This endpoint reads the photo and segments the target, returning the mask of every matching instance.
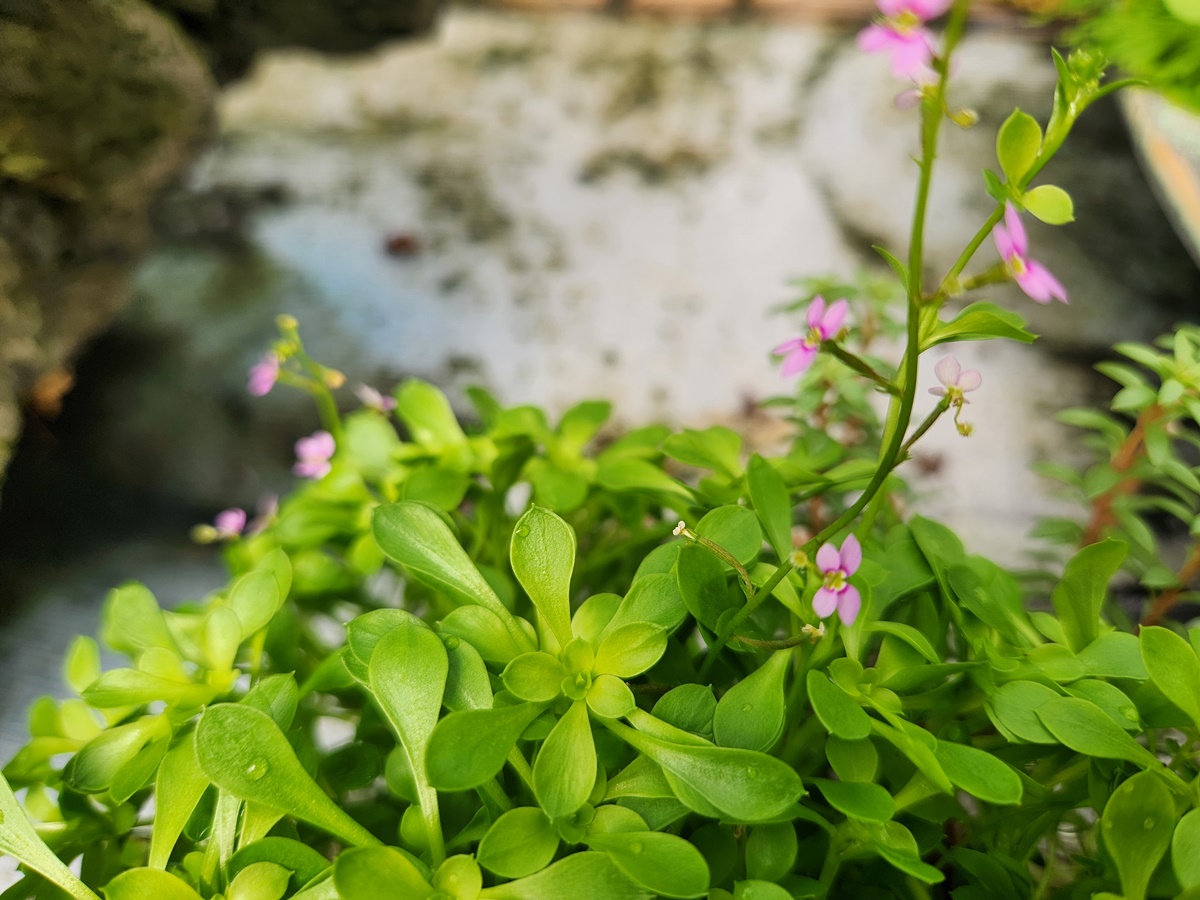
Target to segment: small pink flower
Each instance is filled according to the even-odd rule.
[[[849,534],[844,541],[840,551],[830,543],[825,543],[818,551],[816,557],[817,566],[823,577],[823,583],[814,596],[813,609],[820,618],[827,618],[836,611],[844,625],[852,625],[861,609],[861,597],[857,589],[848,582],[849,577],[857,571],[862,559],[861,546],[854,534]]]
[[[396,408],[397,402],[395,398],[384,395],[372,387],[365,384],[359,384],[354,389],[355,394],[365,407],[384,413],[388,413]]]
[[[945,13],[953,0],[878,0],[878,6],[884,17],[859,33],[857,40],[859,48],[865,52],[887,52],[891,54],[891,68],[895,77],[909,79],[920,83],[930,81],[933,74],[931,66],[935,54],[933,36],[924,23]]]
[[[249,377],[247,389],[252,396],[259,397],[264,396],[270,392],[278,378],[280,370],[280,361],[278,355],[273,352],[268,352],[249,371]]]
[[[247,516],[246,512],[239,508],[231,508],[218,513],[214,520],[214,525],[217,539],[226,540],[231,540],[240,536],[246,526]]]
[[[970,401],[965,398],[964,394],[978,389],[982,383],[981,373],[977,370],[962,370],[959,361],[952,355],[948,355],[937,363],[934,370],[937,377],[944,387],[932,387],[929,392],[936,396],[948,396],[952,403],[968,404]]]
[[[808,309],[806,319],[809,329],[808,334],[783,343],[774,349],[775,354],[785,356],[780,377],[786,377],[800,373],[809,368],[814,360],[822,342],[832,339],[840,332],[848,310],[848,301],[842,298],[826,309],[826,302],[822,296],[816,296]]]
[[[309,436],[298,440],[295,445],[297,460],[293,467],[293,473],[298,476],[315,479],[323,478],[331,469],[330,461],[337,447],[331,433],[321,430]]]
[[[1045,267],[1028,256],[1028,242],[1026,232],[1015,207],[1006,203],[1004,224],[997,224],[993,231],[993,237],[999,254],[1018,285],[1032,300],[1044,304],[1056,299],[1064,303],[1068,302],[1066,289]]]

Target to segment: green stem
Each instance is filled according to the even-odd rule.
[[[431,866],[435,869],[444,861],[446,855],[444,838],[441,823],[437,792],[420,778],[417,785],[418,802],[429,845]]]
[[[901,390],[896,384],[879,373],[860,357],[847,351],[834,341],[824,341],[821,348],[832,355],[850,368],[866,377],[890,394],[899,395]]]
[[[478,790],[494,803],[498,807],[503,811],[507,811],[513,808],[513,803],[494,778],[479,786]]]
[[[911,448],[950,407],[950,402],[947,397],[943,397],[936,407],[902,446],[900,452],[900,457],[903,459],[908,457]]]
[[[951,289],[976,252],[1004,216],[1004,204],[998,204],[996,208],[966,246],[955,263],[942,281],[935,298],[940,297],[944,299],[950,295]]]
[[[705,537],[696,533],[681,523],[676,528],[676,532],[687,539],[699,544],[738,573],[740,585],[744,594],[749,599],[754,595],[754,587],[748,571],[727,549]]]
[[[533,791],[533,775],[531,767],[518,747],[514,746],[508,755],[507,760],[530,791]]]
[[[776,569],[769,579],[748,598],[746,603],[734,614],[716,636],[705,658],[698,675],[698,682],[703,684],[710,672],[719,654],[736,630],[771,593],[780,582],[795,567],[791,561],[787,561]]]

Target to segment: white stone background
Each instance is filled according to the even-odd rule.
[[[540,403],[557,412],[588,396],[612,399],[622,426],[658,419],[694,426],[736,419],[745,402],[783,391],[768,349],[796,332],[800,321],[772,313],[795,293],[788,280],[880,266],[868,244],[879,241],[904,256],[915,176],[916,114],[896,109],[886,61],[858,53],[851,33],[764,23],[678,25],[584,15],[534,16],[454,9],[435,38],[344,60],[290,52],[271,53],[220,101],[221,139],[196,165],[164,221],[161,248],[141,272],[136,302],[117,330],[157,341],[168,350],[142,363],[101,397],[96,463],[115,477],[152,484],[166,493],[221,508],[285,484],[291,441],[316,426],[303,400],[280,391],[252,404],[244,394],[244,372],[270,340],[277,312],[297,314],[313,354],[357,379],[381,385],[415,374],[443,385],[457,401],[464,385],[483,382],[506,403]],[[1157,334],[1195,297],[1196,271],[1161,219],[1109,109],[1047,175],[1075,192],[1081,222],[1063,229],[1029,226],[1036,252],[1072,290],[1071,307],[1041,308],[1009,289],[987,296],[1028,315],[1047,346],[962,345],[956,355],[985,373],[969,411],[977,433],[967,441],[942,422],[921,445],[943,462],[935,475],[914,478],[921,510],[961,531],[970,549],[1019,566],[1032,546],[1026,536],[1036,516],[1058,508],[1028,467],[1036,459],[1078,460],[1073,433],[1052,421],[1054,410],[1097,397],[1089,359],[1114,340]],[[949,125],[933,193],[928,240],[930,265],[940,275],[990,209],[979,170],[992,165],[995,129],[1015,104],[1045,118],[1054,84],[1048,49],[1029,34],[983,30],[966,40],[952,102],[977,109],[982,122],[968,133]],[[62,571],[0,635],[0,654],[14,671],[52,671],[73,633],[91,631],[106,587],[150,572],[168,602],[193,597],[221,583],[214,556],[190,554],[179,564],[176,537],[113,549]],[[17,681],[0,701],[0,758],[14,750],[27,704],[45,678]],[[387,233],[412,233],[422,252],[404,260],[381,251]],[[995,259],[990,241],[979,254],[986,265]]]

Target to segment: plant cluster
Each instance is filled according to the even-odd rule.
[[[1030,612],[1020,582],[932,520],[905,516],[896,469],[947,413],[966,436],[965,408],[984,376],[943,355],[924,419],[916,420],[918,359],[936,346],[975,339],[1034,340],[1019,316],[981,300],[952,313],[950,302],[989,285],[1012,280],[1036,301],[1066,300],[1066,289],[1032,257],[1022,213],[1056,224],[1072,219],[1071,198],[1051,184],[1032,185],[1087,105],[1112,90],[1095,55],[1059,56],[1054,110],[1045,128],[1017,110],[999,131],[997,172],[983,179],[997,205],[942,280],[926,285],[923,235],[940,126],[973,118],[947,104],[949,63],[965,26],[967,3],[954,4],[940,44],[925,21],[948,11],[932,0],[885,0],[863,46],[897,55],[920,115],[919,181],[907,260],[881,248],[897,287],[861,284],[843,301],[806,296],[806,331],[778,348],[789,374],[805,373],[791,405],[797,433],[781,455],[749,454],[735,431],[647,426],[614,439],[603,433],[609,405],[585,401],[554,422],[537,407],[505,407],[481,389],[470,392],[475,422],[465,427],[436,387],[410,379],[390,396],[359,386],[363,407],[343,417],[334,393],[346,379],[307,356],[293,319],[250,375],[253,395],[291,384],[314,396],[324,428],[297,443],[299,489],[249,523],[245,511],[227,510],[196,536],[223,545],[232,580],[202,600],[166,610],[138,583],[115,588],[105,606],[101,641],[129,664],[104,671],[96,641],[78,638],[64,665],[72,699],[41,699],[30,712],[30,738],[0,779],[0,851],[19,860],[23,877],[3,899],[150,900],[630,900],[653,897],[764,900],[810,897],[1107,898],[1200,897],[1200,792],[1195,751],[1200,725],[1200,632],[1148,625],[1137,634],[1112,624],[1106,586],[1123,563],[1151,578],[1136,524],[1147,503],[1194,522],[1196,475],[1175,455],[1171,441],[1191,439],[1200,401],[1196,332],[1182,331],[1165,355],[1141,346],[1123,350],[1160,376],[1158,387],[1126,366],[1107,369],[1126,385],[1116,406],[1139,416],[1133,428],[1092,418],[1108,459],[1079,479],[1103,517],[1054,583],[1050,611]],[[897,366],[873,354],[891,292],[902,294],[904,351]],[[990,236],[999,261],[964,274]]]

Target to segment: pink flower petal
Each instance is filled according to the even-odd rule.
[[[960,362],[952,355],[947,355],[940,360],[935,366],[935,375],[944,386],[949,387],[956,387],[961,370]]]
[[[790,377],[806,370],[810,367],[817,354],[817,349],[805,342],[800,348],[793,351],[785,358],[781,371],[781,377]]]
[[[891,49],[895,43],[898,37],[894,31],[878,24],[872,24],[858,33],[856,40],[858,48],[864,52],[871,53],[883,52]]]
[[[1014,256],[1018,256],[1013,240],[1006,228],[1002,225],[998,223],[994,228],[992,234],[998,252],[1004,263],[1008,264]]]
[[[222,537],[233,537],[241,534],[246,525],[247,515],[245,511],[239,508],[231,508],[218,513],[214,520],[214,526]]]
[[[837,610],[842,623],[848,626],[853,624],[861,610],[861,596],[858,590],[851,585],[847,585],[837,598]],[[814,610],[816,605],[814,601]]]
[[[296,476],[314,479],[322,479],[332,468],[329,462],[321,462],[313,460],[303,460],[294,464],[292,471]]]
[[[841,329],[848,311],[848,300],[840,299],[830,306],[821,318],[820,323],[816,326],[821,335],[823,340],[832,340]]]
[[[920,82],[924,80],[924,73],[930,68],[933,56],[932,36],[924,29],[919,29],[909,34],[897,36],[891,47],[892,52],[891,67],[893,75],[899,78]]]
[[[1012,252],[1023,258],[1028,255],[1028,243],[1026,231],[1016,208],[1011,204],[1006,204],[1005,215],[1005,223],[1008,235],[1011,241]],[[1001,254],[1007,260],[1011,254]]]
[[[802,348],[807,344],[807,337],[798,337],[793,339],[786,341],[775,347],[773,351],[774,355],[786,355]]]
[[[818,589],[813,599],[813,608],[815,613],[821,618],[826,618],[833,614],[838,606],[838,594],[831,590],[823,587]]]
[[[911,0],[877,0],[877,7],[884,16],[889,18],[893,18],[905,11],[909,6]]]
[[[264,396],[270,392],[277,380],[280,366],[279,357],[273,352],[264,355],[261,361],[250,368],[247,389],[248,393],[256,397]]]
[[[858,570],[862,560],[862,552],[861,545],[855,535],[851,533],[844,539],[840,552],[841,567],[847,576],[852,575]]]
[[[821,546],[817,552],[816,557],[816,561],[819,571],[823,573],[827,573],[835,571],[841,566],[841,557],[837,548],[831,543],[827,542]]]
[[[1027,295],[1037,302],[1045,304],[1056,298],[1064,303],[1068,302],[1066,288],[1041,264],[1032,260],[1027,260],[1025,271],[1016,278],[1017,283]]]
[[[818,327],[825,313],[826,302],[822,296],[818,295],[813,300],[807,310],[806,319],[807,324],[810,329]]]
[[[977,370],[966,370],[961,373],[957,380],[957,385],[960,390],[964,392],[970,392],[978,389],[982,383],[982,378],[981,373]]]
[[[930,388],[928,392],[933,395],[939,397],[944,396],[946,392],[945,388],[941,387],[934,387]]]

